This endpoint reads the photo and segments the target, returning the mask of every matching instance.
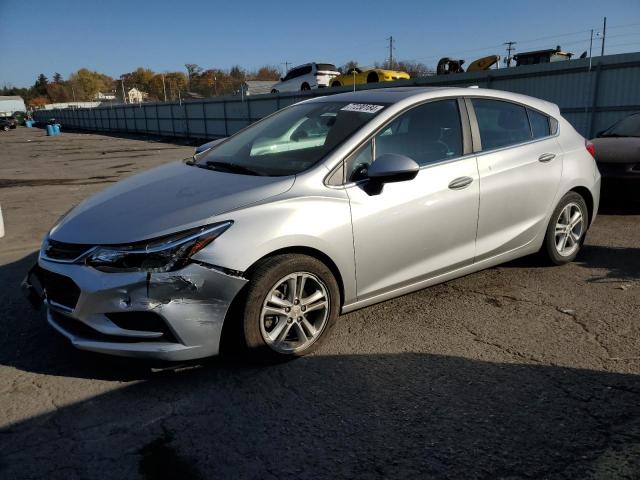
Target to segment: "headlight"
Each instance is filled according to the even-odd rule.
[[[123,246],[111,246],[97,247],[85,260],[86,264],[102,271],[117,272],[137,271],[154,272],[166,272],[179,269],[188,263],[191,257],[218,237],[232,225],[233,221],[229,221],[194,229],[141,243]]]

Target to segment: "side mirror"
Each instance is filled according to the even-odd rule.
[[[368,178],[372,181],[379,184],[406,181],[415,178],[419,171],[419,165],[412,159],[403,155],[388,153],[380,156],[368,167]]]

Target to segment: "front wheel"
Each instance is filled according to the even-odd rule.
[[[589,223],[589,216],[587,206],[583,197],[575,192],[568,192],[560,201],[553,213],[546,232],[545,243],[543,248],[549,260],[556,265],[560,265],[574,261],[582,245]]]
[[[308,354],[317,348],[335,322],[339,309],[339,289],[334,276],[329,268],[317,259],[305,255],[285,254],[268,258],[255,269],[250,277],[243,314],[243,326],[245,343],[251,354],[264,359],[288,359]]]
[[[311,90],[310,85],[306,83],[303,83],[301,86],[301,91],[307,91]]]

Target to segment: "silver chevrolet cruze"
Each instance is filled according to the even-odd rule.
[[[37,264],[26,277],[25,288],[45,300],[49,323],[79,348],[109,354],[181,361],[216,354],[231,332],[236,332],[249,352],[262,357],[288,358],[311,352],[327,334],[338,315],[542,250],[555,265],[574,260],[598,209],[600,182],[591,147],[560,114],[557,105],[521,95],[493,90],[454,88],[388,88],[347,93],[308,100],[283,109],[227,139],[213,142],[189,160],[172,163],[124,180],[83,202],[60,219],[44,239]]]

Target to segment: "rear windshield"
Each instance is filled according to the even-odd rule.
[[[335,65],[331,64],[317,64],[317,70],[320,71],[337,71],[337,69]]]
[[[218,145],[196,159],[196,165],[204,168],[221,169],[226,168],[240,173],[273,176],[282,176],[300,173],[314,165],[375,117],[385,108],[386,104],[366,104],[343,102],[319,102],[315,103],[305,103],[287,108],[251,126]]]

